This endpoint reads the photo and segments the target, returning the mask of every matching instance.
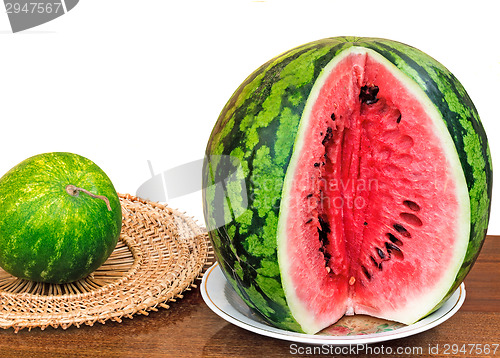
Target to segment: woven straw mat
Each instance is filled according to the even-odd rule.
[[[16,332],[21,329],[39,327],[44,330],[47,326],[67,328],[73,325],[78,327],[83,324],[92,326],[96,322],[104,323],[107,319],[119,322],[125,317],[130,318],[135,314],[147,315],[150,310],[156,311],[158,307],[169,308],[168,303],[183,297],[182,293],[196,286],[195,282],[201,275],[209,260],[213,258],[210,244],[205,229],[199,227],[193,219],[167,206],[128,195],[119,194],[123,215],[122,231],[117,246],[109,258],[101,267],[88,277],[72,283],[60,285],[34,282],[14,277],[0,269],[0,328],[13,328]]]

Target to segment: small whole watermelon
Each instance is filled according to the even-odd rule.
[[[475,107],[462,85],[443,65],[419,50],[396,41],[374,38],[337,37],[320,40],[297,47],[272,59],[250,75],[235,92],[222,111],[208,142],[203,173],[203,195],[205,219],[218,261],[229,282],[248,305],[278,328],[315,334],[347,314],[365,314],[408,324],[414,323],[435,310],[457,289],[476,260],[487,232],[492,192],[492,164],[486,135]]]
[[[34,281],[60,284],[75,281],[85,277],[94,271],[106,261],[116,246],[121,229],[122,221],[121,205],[113,184],[105,173],[91,160],[76,154],[64,152],[54,152],[36,155],[21,162],[6,173],[0,180],[0,266],[9,273],[17,277]]]

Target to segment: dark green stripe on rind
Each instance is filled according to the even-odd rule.
[[[203,179],[203,199],[205,216],[217,257],[229,281],[246,302],[276,326],[287,329],[300,330],[298,323],[294,320],[287,306],[281,283],[276,251],[276,234],[282,185],[292,152],[296,133],[303,110],[312,87],[322,70],[337,54],[354,45],[369,48],[381,54],[417,83],[427,94],[443,117],[457,149],[467,182],[471,201],[471,234],[466,260],[457,278],[456,287],[470,268],[484,239],[488,221],[491,193],[491,161],[486,137],[477,112],[462,86],[444,67],[428,56],[411,47],[388,40],[365,38],[330,38],[303,45],[276,57],[251,74],[233,95],[221,113],[207,145]]]

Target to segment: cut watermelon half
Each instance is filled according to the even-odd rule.
[[[410,324],[431,312],[445,297],[463,262],[470,234],[470,206],[467,185],[453,141],[440,115],[428,97],[416,83],[408,78],[391,63],[373,50],[354,46],[335,57],[323,70],[315,83],[302,116],[282,194],[278,227],[278,257],[286,300],[294,317],[306,333],[314,333],[334,323],[345,314],[364,314]]]

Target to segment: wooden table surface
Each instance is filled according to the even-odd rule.
[[[124,319],[122,323],[111,322],[78,328],[72,327],[66,330],[49,328],[43,331],[39,329],[23,330],[17,333],[10,329],[0,331],[0,357],[74,357],[85,356],[108,357],[256,357],[313,356],[313,346],[300,344],[292,347],[290,342],[278,340],[258,335],[235,326],[221,319],[206,306],[197,288],[186,293],[184,298],[172,304],[170,310],[161,309],[146,316],[137,316],[132,319]],[[466,300],[459,312],[442,324],[428,331],[407,338],[371,345],[371,355],[361,346],[359,354],[333,354],[329,351],[320,351],[318,356],[348,356],[355,357],[375,356],[377,352],[387,352],[392,350],[393,354],[377,355],[391,357],[500,357],[500,236],[488,236],[477,262],[466,279]],[[453,347],[467,350],[453,355]],[[396,354],[398,349],[403,349],[403,354]],[[404,354],[411,350],[416,354]]]

